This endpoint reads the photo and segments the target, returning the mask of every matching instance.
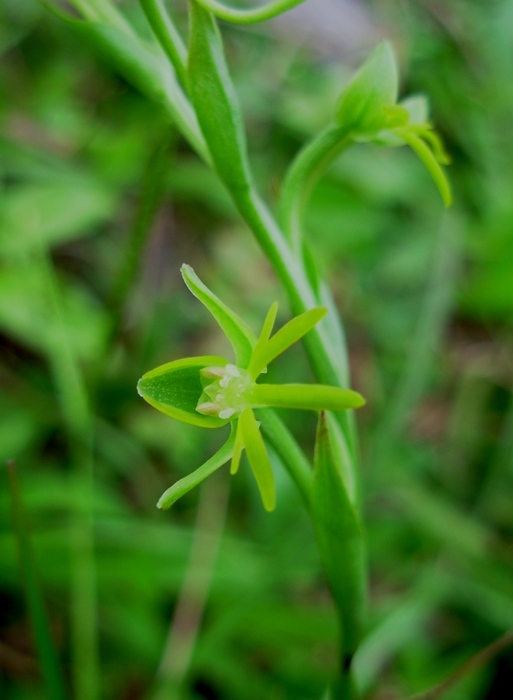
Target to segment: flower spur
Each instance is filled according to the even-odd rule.
[[[172,417],[196,425],[213,428],[231,423],[231,436],[217,453],[197,470],[177,482],[166,491],[158,502],[158,507],[166,508],[222,465],[231,460],[231,474],[237,473],[243,449],[246,454],[259,488],[264,506],[269,512],[274,509],[276,501],[274,479],[270,461],[254,410],[265,407],[279,407],[309,410],[343,410],[361,407],[365,402],[361,395],[354,391],[338,387],[315,384],[279,384],[257,383],[257,379],[272,361],[311,330],[326,314],[326,308],[314,308],[294,318],[271,336],[279,305],[273,303],[267,315],[258,339],[246,324],[204,285],[189,266],[183,265],[182,271],[183,278],[191,292],[208,308],[232,344],[236,359],[235,365],[223,357],[207,356],[188,358],[168,363],[145,374],[138,383],[138,390],[141,396],[154,407]]]

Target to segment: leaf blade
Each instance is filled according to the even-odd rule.
[[[338,463],[339,453],[333,447],[333,436],[328,414],[322,412],[319,417],[314,460],[314,477],[312,495],[312,505],[316,535],[329,586],[339,614],[344,658],[349,662],[359,642],[362,626],[366,593],[365,583],[366,577],[364,542],[360,518],[345,486],[342,474],[344,466]]]
[[[250,190],[251,180],[243,118],[235,89],[226,64],[221,36],[214,17],[194,0],[190,1],[190,31],[188,64],[189,92],[193,104],[203,133],[208,144],[217,172],[232,193],[246,193]]]

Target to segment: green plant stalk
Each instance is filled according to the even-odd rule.
[[[238,24],[251,24],[256,23],[270,19],[304,2],[306,0],[273,0],[267,4],[253,9],[237,9],[229,7],[216,0],[196,0],[200,5],[221,19]]]
[[[55,272],[46,252],[42,251],[40,258],[45,273],[47,290],[53,316],[60,331],[48,351],[69,443],[69,450],[74,469],[74,488],[79,489],[81,495],[77,500],[83,506],[71,516],[70,529],[70,546],[72,566],[71,609],[73,671],[73,682],[76,700],[97,700],[100,696],[99,662],[97,628],[96,582],[92,505],[94,480],[93,435],[92,417],[87,392],[78,362],[70,345],[63,314],[62,298]]]
[[[140,0],[141,6],[155,35],[174,68],[178,78],[183,88],[187,89],[187,72],[186,68],[187,60],[187,50],[183,41],[174,24],[171,20],[161,0]]]
[[[262,418],[262,430],[266,438],[287,469],[294,481],[307,511],[311,513],[311,499],[313,480],[311,465],[298,445],[295,439],[286,426],[272,409],[256,409],[256,418]]]
[[[312,192],[321,177],[340,154],[354,143],[346,127],[333,126],[326,129],[304,148],[295,159],[284,180],[281,191],[279,218],[284,232],[288,239],[293,250],[296,255],[301,256],[303,239],[302,224],[303,218]]]
[[[27,605],[33,627],[35,644],[40,661],[47,697],[51,700],[65,700],[66,696],[65,685],[60,666],[57,652],[50,630],[49,620],[46,612],[38,579],[38,573],[20,491],[16,469],[14,462],[9,462],[7,466],[8,470],[14,528],[18,539],[22,573],[26,591]]]
[[[247,155],[246,140],[242,116],[235,91],[226,65],[221,37],[214,19],[193,0],[191,7],[189,58],[189,93],[218,174],[230,193],[241,215],[253,232],[286,291],[294,314],[299,315],[316,306],[318,302],[316,291],[313,287],[303,259],[294,254],[289,242],[255,189]],[[334,332],[321,322],[305,338],[305,345],[314,373],[321,384],[348,387],[347,352],[344,344],[337,348],[333,344]],[[354,694],[351,678],[350,662],[361,632],[360,624],[363,601],[353,612],[351,602],[344,596],[334,596],[340,625],[341,657],[339,684],[335,690],[337,698],[347,698]],[[358,455],[354,425],[344,412],[339,412],[333,426],[338,451],[346,456],[344,468],[356,476]],[[349,542],[344,555],[348,554],[347,573],[349,578],[343,585],[350,591],[366,591],[366,573],[361,554],[364,543],[360,541],[358,552]],[[335,145],[339,149],[340,132],[335,131],[337,138],[329,141],[328,159]],[[326,571],[328,580],[332,581],[336,567],[332,562]],[[324,547],[325,563],[337,547]],[[334,539],[333,526],[327,526],[327,541]],[[362,532],[356,527],[352,542],[362,538]],[[323,502],[313,515],[314,525],[323,507]],[[346,497],[339,505],[343,510],[347,505]]]

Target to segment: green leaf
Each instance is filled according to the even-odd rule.
[[[240,415],[239,419],[241,432],[248,459],[259,488],[264,508],[268,511],[274,510],[276,503],[274,476],[263,438],[260,432],[258,423],[252,410],[248,407]]]
[[[184,264],[181,269],[182,276],[189,290],[210,312],[225,334],[233,347],[236,359],[236,363],[239,367],[246,368],[249,364],[254,347],[257,341],[256,336],[246,323],[215,295],[197,276],[192,267]]]
[[[314,327],[327,313],[327,309],[323,307],[316,307],[294,318],[286,324],[273,336],[269,340],[259,351],[254,353],[252,360],[252,375],[257,376],[266,368],[269,363],[300,339]]]
[[[235,433],[235,429],[232,424],[229,438],[217,452],[201,466],[193,472],[178,481],[165,491],[157,503],[157,507],[161,509],[167,509],[185,494],[201,483],[205,479],[230,460],[234,451]]]
[[[163,365],[145,374],[138,382],[137,389],[140,395],[151,405],[158,410],[171,417],[184,422],[208,428],[216,428],[224,425],[229,421],[213,416],[202,415],[195,410],[203,391],[200,370],[210,366],[224,366],[228,363],[224,358],[213,356],[201,356],[174,361]]]
[[[365,404],[365,400],[358,392],[333,386],[314,384],[256,384],[253,389],[251,399],[252,405],[261,406],[280,407],[315,411],[326,410],[336,411],[359,408]]]
[[[246,192],[250,189],[251,178],[247,154],[247,147],[242,115],[237,96],[226,64],[221,36],[214,17],[196,2],[191,0],[190,5],[190,33],[188,71],[189,79],[189,91],[201,128],[209,147],[218,174],[232,192],[237,193]]]
[[[365,598],[365,560],[363,532],[359,516],[347,490],[342,474],[347,465],[340,464],[341,454],[335,443],[335,438],[330,416],[324,412],[320,414],[316,442],[314,462],[315,467],[312,497],[313,518],[320,551],[329,586],[340,618],[341,636],[341,645],[345,660],[349,661],[358,645],[361,632]]]
[[[114,213],[115,199],[105,188],[88,178],[71,176],[67,183],[18,185],[10,188],[3,195],[3,210],[0,225],[0,253],[7,255],[37,251],[44,247],[50,247],[78,238],[99,224],[111,218]]]
[[[382,108],[396,104],[398,91],[398,71],[393,51],[391,45],[385,41],[378,45],[371,55],[355,75],[341,96],[337,112],[337,123],[352,130],[357,135],[367,136],[377,132],[385,127],[387,118]]]

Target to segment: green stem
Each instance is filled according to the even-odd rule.
[[[140,0],[140,3],[151,27],[174,68],[183,88],[187,88],[187,49],[173,22],[170,18],[161,0]]]
[[[298,315],[316,306],[318,301],[312,289],[306,273],[301,263],[293,253],[286,239],[266,206],[255,192],[240,193],[232,190],[232,194],[241,214],[253,232],[286,291],[294,314]],[[325,384],[346,387],[348,383],[347,352],[344,345],[335,348],[325,318],[311,331],[303,339],[314,372],[319,382]],[[353,420],[348,410],[337,414],[349,452],[352,456],[355,465],[357,462],[357,443]]]
[[[249,10],[231,8],[216,0],[196,0],[200,5],[218,17],[228,22],[242,24],[250,24],[268,20],[281,14],[305,1],[306,0],[274,0],[263,6]]]
[[[293,250],[298,256],[302,253],[302,220],[312,192],[321,177],[337,157],[353,143],[345,127],[335,126],[326,129],[308,144],[297,156],[287,174],[282,187],[280,203],[280,221]]]

